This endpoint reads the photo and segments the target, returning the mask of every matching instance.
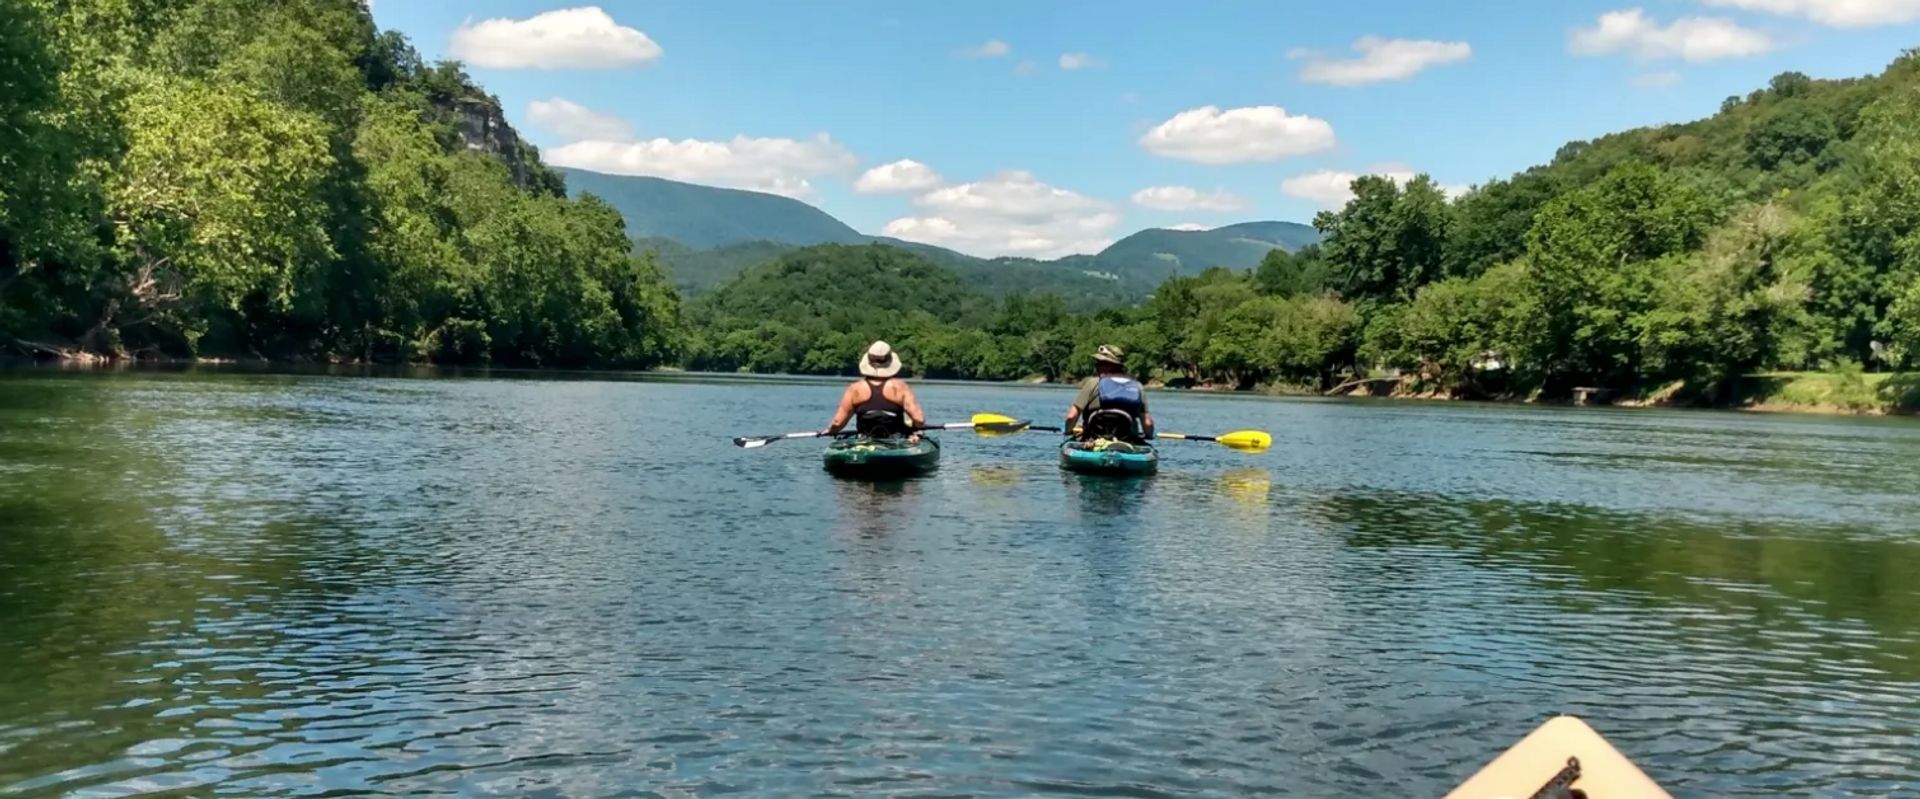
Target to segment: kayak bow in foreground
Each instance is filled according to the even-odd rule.
[[[1583,721],[1573,716],[1558,716],[1545,723],[1455,789],[1444,799],[1569,799],[1583,795],[1587,799],[1671,799],[1670,795]]]

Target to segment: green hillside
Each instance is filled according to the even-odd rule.
[[[1094,257],[1092,269],[1111,273],[1131,282],[1157,282],[1171,276],[1196,274],[1212,267],[1245,269],[1257,266],[1268,253],[1276,249],[1292,252],[1319,241],[1319,234],[1311,226],[1285,222],[1250,222],[1201,231],[1150,229],[1137,232],[1114,243]]]
[[[1210,267],[1253,268],[1273,249],[1295,251],[1318,240],[1318,233],[1310,226],[1286,222],[1248,222],[1205,231],[1144,230],[1127,237],[1096,254],[1082,254],[1051,260],[1014,257],[980,258],[933,245],[861,234],[818,208],[788,198],[756,192],[717,188],[652,177],[610,175],[574,169],[561,169],[572,196],[595,195],[621,212],[638,251],[654,253],[682,294],[700,295],[752,266],[801,247],[820,244],[884,244],[916,252],[993,294],[1042,291],[1061,293],[1083,308],[1140,301],[1168,276],[1196,274]]]
[[[1487,184],[1454,201],[1431,179],[1359,178],[1348,205],[1315,218],[1320,242],[1291,251],[1274,241],[1253,269],[1212,269],[1159,282],[1147,302],[1077,315],[1057,299],[1014,294],[995,307],[983,299],[943,295],[936,306],[901,306],[864,314],[857,293],[817,307],[790,302],[776,309],[740,304],[739,292],[782,298],[827,286],[782,286],[783,264],[721,289],[727,299],[698,303],[697,363],[711,368],[841,371],[866,337],[886,337],[900,344],[916,374],[991,378],[1070,375],[1086,368],[1084,348],[1106,340],[1126,346],[1133,371],[1242,387],[1276,382],[1326,387],[1391,366],[1420,390],[1465,395],[1565,397],[1576,387],[1605,387],[1636,397],[1736,403],[1747,375],[1785,369],[1909,369],[1920,360],[1920,54],[1909,53],[1877,77],[1824,82],[1790,72],[1700,121],[1634,130],[1564,146],[1549,163]],[[1185,271],[1196,261],[1241,258],[1233,239],[1270,242],[1290,228],[1240,228],[1208,239],[1151,231],[1101,254],[1067,260],[1078,272],[1149,256]],[[875,247],[927,275],[934,258]],[[843,256],[794,253],[830,275]],[[1910,398],[1911,381],[1884,381]]]
[[[830,215],[806,203],[772,194],[699,185],[651,177],[609,175],[577,169],[561,169],[573,197],[591,193],[616,208],[627,221],[628,234],[637,239],[654,238],[669,239],[696,250],[756,242],[796,245],[865,243],[867,238]]]
[[[541,366],[654,365],[673,357],[680,341],[677,298],[650,262],[634,258],[619,215],[600,202],[561,197],[560,180],[506,123],[498,103],[452,63],[426,64],[403,36],[379,29],[358,0],[10,0],[0,5],[0,346],[42,357],[86,359],[212,355],[300,360],[488,361]]]

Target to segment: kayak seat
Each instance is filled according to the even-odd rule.
[[[875,410],[861,413],[856,418],[856,431],[862,438],[906,438],[914,432],[904,415],[896,412]]]
[[[1138,419],[1126,411],[1115,409],[1100,409],[1094,411],[1087,416],[1082,424],[1078,439],[1083,440],[1110,439],[1136,443],[1145,442]]]

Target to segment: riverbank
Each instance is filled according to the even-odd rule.
[[[1920,415],[1920,373],[1770,372],[1743,377],[1721,402],[1702,401],[1677,383],[1638,393],[1621,392],[1598,403],[1622,408],[1700,408],[1751,412],[1835,415]],[[650,370],[587,369],[306,362],[285,362],[257,359],[209,358],[63,358],[55,359],[0,356],[0,368],[27,366],[83,371],[153,369],[167,371],[202,368],[356,375],[526,378],[535,376],[588,378],[637,377],[700,380],[742,380],[771,382],[837,380],[843,376],[697,372],[669,366]],[[1247,391],[1210,384],[1170,384],[1157,379],[1147,383],[1152,390],[1204,394],[1255,394],[1280,397],[1332,397],[1430,401],[1468,400],[1443,391],[1414,389],[1404,382],[1383,378],[1356,383],[1345,391],[1331,393],[1295,384],[1261,385]],[[1079,380],[1050,381],[1037,375],[1015,381],[984,381],[917,378],[916,382],[931,384],[1020,385],[1057,388],[1074,386]],[[1574,405],[1574,400],[1514,396],[1510,397],[1475,397],[1472,401]]]
[[[1863,415],[1920,415],[1920,373],[1864,373],[1856,371],[1837,372],[1775,372],[1747,376],[1736,385],[1733,407],[1762,412],[1785,412]]]
[[[1598,405],[1626,408],[1698,408],[1770,413],[1795,413],[1837,415],[1920,415],[1920,373],[1867,373],[1856,371],[1770,372],[1745,376],[1717,398],[1706,398],[1682,381],[1637,391],[1584,389],[1585,399],[1567,398],[1546,399],[1536,396],[1461,397],[1449,391],[1424,388],[1409,380],[1392,378],[1356,379],[1328,392],[1326,396],[1435,401],[1463,400],[1541,404]],[[1277,396],[1296,396],[1304,393],[1299,386],[1260,386],[1259,392]]]

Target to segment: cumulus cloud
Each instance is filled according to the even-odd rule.
[[[958,51],[957,55],[963,58],[998,58],[1008,56],[1011,51],[1010,45],[1002,40],[991,39],[979,45]]]
[[[564,98],[555,97],[547,100],[535,100],[528,104],[528,119],[532,124],[550,131],[567,141],[596,140],[626,141],[635,137],[631,124],[615,116],[598,112]]]
[[[1805,17],[1832,27],[1851,28],[1901,24],[1920,20],[1920,0],[1705,0],[1706,4],[1781,15]]]
[[[462,23],[452,34],[449,52],[456,59],[481,67],[509,69],[613,69],[647,64],[659,58],[663,49],[642,31],[621,25],[600,8],[591,6],[546,12],[524,20],[497,18],[476,23]]]
[[[1037,65],[1032,60],[1023,60],[1016,64],[1013,70],[1013,74],[1020,76],[1027,76],[1033,74],[1037,69]]]
[[[1351,187],[1352,182],[1365,174],[1385,177],[1400,185],[1404,185],[1416,177],[1417,173],[1405,164],[1379,164],[1360,173],[1336,170],[1319,170],[1284,179],[1281,186],[1282,192],[1290,196],[1311,201],[1323,208],[1336,209],[1343,207],[1354,197]],[[1458,184],[1440,184],[1439,188],[1450,198],[1456,198],[1470,191],[1470,186]]]
[[[1366,36],[1354,41],[1353,49],[1359,53],[1358,57],[1346,59],[1330,58],[1312,51],[1296,50],[1289,54],[1290,58],[1303,59],[1307,61],[1300,74],[1301,80],[1308,83],[1348,86],[1407,79],[1431,67],[1465,61],[1472,56],[1472,48],[1468,43],[1423,40],[1387,39],[1374,36]]]
[[[867,194],[881,194],[925,191],[940,186],[944,180],[937,172],[925,164],[909,159],[904,159],[874,167],[861,175],[853,185],[857,192]]]
[[[1237,211],[1247,206],[1245,198],[1223,191],[1204,192],[1188,186],[1158,186],[1141,189],[1132,194],[1131,198],[1134,204],[1151,209],[1170,211]]]
[[[1104,66],[1105,62],[1085,52],[1071,52],[1060,55],[1058,59],[1058,65],[1062,70],[1073,71],[1083,69],[1100,67]]]
[[[1012,255],[1045,258],[1097,251],[1110,244],[1121,217],[1108,203],[1044,183],[1026,171],[1004,171],[984,180],[934,189],[914,199],[916,215],[896,219],[884,225],[884,235],[947,247],[972,254],[986,256]]]
[[[1331,149],[1337,142],[1333,127],[1325,120],[1303,115],[1291,115],[1279,106],[1254,106],[1223,110],[1210,105],[1183,111],[1149,130],[1139,141],[1146,150],[1165,157],[1211,164],[1228,164],[1274,160]]]
[[[1190,222],[1167,226],[1165,229],[1178,231],[1191,232],[1211,230],[1213,227],[1205,224]]]
[[[859,163],[853,155],[824,133],[807,139],[735,137],[727,141],[653,139],[638,141],[579,141],[546,151],[547,161],[557,165],[613,174],[653,176],[685,181],[768,192],[807,200],[815,196],[810,178],[849,174]]]
[[[1576,55],[1595,56],[1625,53],[1644,60],[1677,58],[1692,62],[1759,55],[1772,51],[1777,45],[1767,34],[1743,27],[1733,21],[1721,18],[1691,17],[1677,20],[1663,27],[1638,8],[1603,13],[1592,27],[1575,29],[1570,36],[1569,49]]]

